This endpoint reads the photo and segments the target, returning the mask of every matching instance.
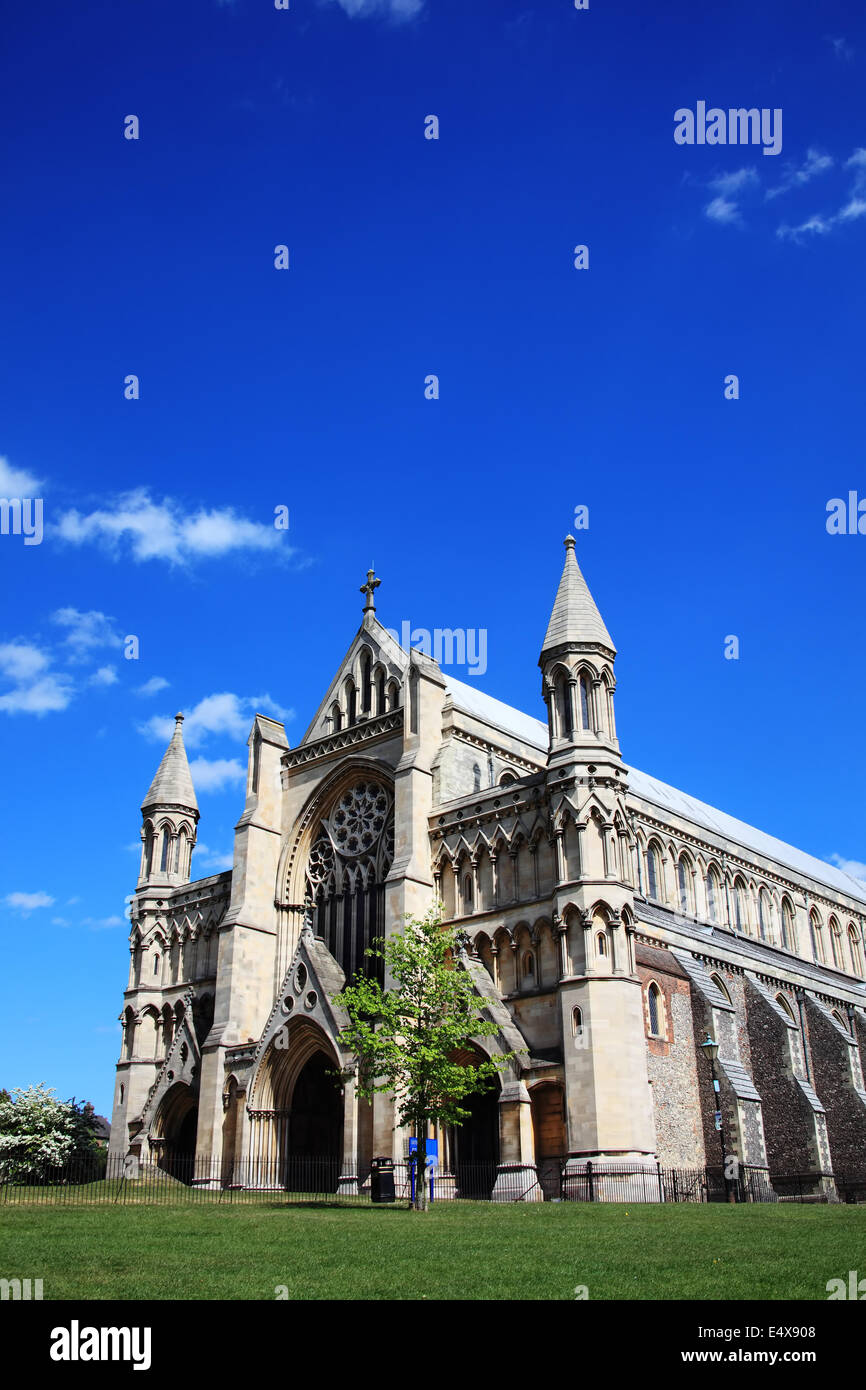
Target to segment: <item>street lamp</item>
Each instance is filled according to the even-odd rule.
[[[705,1040],[701,1045],[709,1059],[710,1063],[714,1094],[715,1108],[714,1118],[715,1126],[719,1133],[722,1159],[723,1182],[727,1199],[731,1202],[737,1201],[735,1193],[730,1187],[727,1170],[727,1155],[725,1145],[724,1133],[720,1094],[720,1085],[716,1072],[716,1061],[719,1051],[719,1044],[708,1032]]]

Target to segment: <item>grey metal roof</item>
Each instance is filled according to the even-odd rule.
[[[182,735],[183,714],[177,714],[173,735],[141,807],[142,811],[155,806],[175,805],[198,811],[198,807]]]
[[[541,654],[565,644],[600,643],[615,653],[615,647],[576,560],[573,537],[569,536],[565,540],[566,558]]]
[[[856,900],[866,906],[866,883],[821,859],[806,853],[635,768],[628,766],[630,794],[656,806],[664,812],[680,816],[696,825]],[[443,672],[448,693],[456,707],[493,727],[521,740],[540,752],[539,764],[544,764],[549,746],[548,724],[526,714]]]

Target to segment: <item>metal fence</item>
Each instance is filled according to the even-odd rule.
[[[355,1173],[346,1173],[334,1157],[291,1157],[270,1161],[226,1162],[220,1158],[176,1156],[157,1165],[123,1158],[105,1160],[105,1154],[59,1166],[0,1171],[3,1204],[88,1205],[92,1204],[265,1203],[369,1204],[375,1200],[370,1164]],[[779,1174],[740,1165],[736,1177],[727,1179],[720,1168],[690,1169],[544,1159],[535,1168],[517,1164],[497,1165],[494,1161],[456,1164],[453,1172],[434,1170],[430,1192],[434,1201],[692,1203],[725,1202],[866,1202],[866,1176],[815,1172]],[[412,1190],[412,1164],[407,1158],[393,1163],[394,1201],[408,1205]]]

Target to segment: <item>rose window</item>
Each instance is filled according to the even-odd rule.
[[[388,798],[382,787],[374,782],[360,782],[346,792],[341,798],[331,817],[331,830],[334,843],[342,855],[353,857],[370,851],[376,844],[385,826],[388,809]]]

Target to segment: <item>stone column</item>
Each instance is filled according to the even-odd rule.
[[[500,1157],[492,1198],[495,1201],[542,1201],[543,1193],[539,1184],[535,1160],[530,1098],[525,1083],[504,1078],[499,1101]]]
[[[338,1186],[338,1194],[356,1194],[358,1190],[358,1149],[359,1119],[358,1100],[355,1071],[351,1070],[344,1078],[343,1096],[344,1100],[343,1133],[343,1146],[341,1170]]]

